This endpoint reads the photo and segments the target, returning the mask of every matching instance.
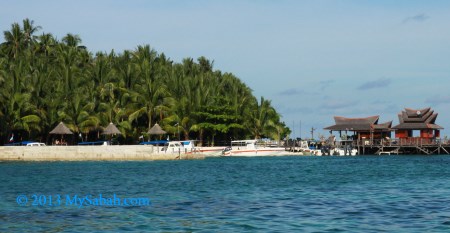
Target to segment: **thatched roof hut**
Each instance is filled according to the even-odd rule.
[[[60,122],[51,132],[50,130],[50,134],[55,134],[62,135],[69,134],[73,134],[73,132],[62,122]]]
[[[115,125],[111,122],[104,130],[102,133],[103,134],[109,135],[116,134],[121,134],[121,133]]]
[[[165,132],[157,123],[150,129],[149,128],[148,134],[155,134],[157,135],[166,134],[166,130]]]

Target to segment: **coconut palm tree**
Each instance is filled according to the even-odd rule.
[[[27,18],[23,20],[23,40],[25,47],[29,47],[33,45],[35,41],[36,37],[34,35],[37,31],[41,29],[41,27],[39,26],[34,26],[34,21]]]
[[[271,105],[271,102],[261,97],[260,102],[255,101],[252,106],[252,108],[249,112],[249,115],[247,119],[247,126],[250,131],[254,136],[255,139],[259,139],[263,135],[267,134],[275,129],[275,126],[279,119],[279,116]]]
[[[59,66],[57,70],[58,76],[62,78],[62,83],[64,99],[68,102],[76,86],[76,79],[81,73],[78,64],[78,51],[74,48],[65,46],[61,44],[58,47],[58,54],[57,61]]]
[[[24,19],[22,28],[17,22],[12,24],[10,30],[4,32],[4,42],[0,46],[0,140],[4,140],[12,130],[37,136],[43,136],[54,125],[63,119],[73,131],[87,134],[112,121],[116,123],[125,137],[135,137],[145,131],[158,121],[169,131],[183,134],[185,138],[196,137],[201,140],[218,138],[223,139],[245,137],[252,135],[256,137],[269,136],[279,138],[288,130],[280,120],[280,116],[271,105],[270,101],[263,98],[258,102],[249,87],[233,74],[214,70],[213,62],[204,57],[200,57],[195,61],[191,58],[183,59],[181,63],[176,63],[167,58],[163,53],[159,54],[148,45],[140,45],[133,51],[129,51],[91,54],[87,48],[81,45],[82,41],[78,35],[69,33],[59,41],[49,33],[43,33],[36,37],[35,33],[41,29],[32,20]]]
[[[163,79],[157,68],[157,53],[147,45],[143,46],[138,46],[137,50],[133,54],[133,61],[136,65],[136,72],[139,79],[140,83],[133,88],[134,104],[135,111],[130,114],[129,118],[130,122],[137,121],[144,115],[144,121],[146,121],[149,129],[153,124],[153,120],[156,120],[157,113],[159,116],[160,120],[162,120],[164,111],[168,109],[168,106],[173,103],[173,99],[171,98]]]
[[[79,35],[76,35],[69,33],[67,35],[62,38],[62,41],[69,47],[71,47],[78,48],[82,41]]]
[[[136,108],[134,112],[130,114],[129,119],[132,122],[138,120],[140,117],[145,116],[145,120],[149,129],[152,125],[158,114],[162,113],[166,106],[171,102],[169,94],[164,84],[148,79],[140,85],[133,94],[134,104]]]
[[[16,59],[19,55],[23,48],[24,34],[19,24],[14,22],[11,26],[11,30],[9,31],[4,31],[4,37],[5,41],[2,45],[2,47],[5,53],[6,54],[11,58]]]
[[[36,46],[37,52],[44,55],[44,58],[41,57],[40,59],[45,59],[45,57],[49,57],[52,53],[57,43],[57,42],[51,33],[44,33],[36,38],[37,42]]]

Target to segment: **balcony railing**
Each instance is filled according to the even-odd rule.
[[[449,140],[437,138],[427,138],[413,137],[409,137],[411,138],[389,139],[390,138],[382,139],[359,139],[355,141],[352,142],[352,146],[358,146],[362,147],[367,146],[388,146],[392,147],[399,146],[433,146],[450,145]]]

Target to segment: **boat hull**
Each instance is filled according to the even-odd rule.
[[[337,148],[331,151],[332,155],[339,156],[356,156],[358,154],[358,150],[354,149],[348,150],[340,149]]]
[[[289,154],[286,152],[284,148],[276,148],[274,149],[255,149],[245,150],[247,149],[239,150],[231,150],[225,151],[223,152],[223,156],[243,156],[247,157],[260,156],[277,156]]]

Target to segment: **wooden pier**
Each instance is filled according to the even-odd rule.
[[[389,154],[423,154],[427,155],[438,154],[449,154],[450,149],[450,145],[448,140],[435,139],[421,138],[403,138],[399,139],[394,139],[360,140],[354,141],[352,145],[355,148],[357,148],[360,155],[374,154],[376,155]]]

